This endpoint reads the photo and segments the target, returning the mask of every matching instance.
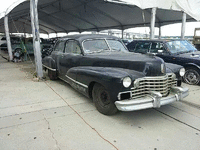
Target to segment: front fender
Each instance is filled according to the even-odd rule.
[[[67,73],[67,77],[68,76],[75,79],[76,80],[84,84],[89,85],[89,83],[93,81],[104,82],[109,82],[118,83],[122,83],[122,79],[125,77],[129,76],[132,80],[134,80],[138,78],[144,77],[144,74],[139,72],[127,69],[118,68],[102,67],[74,67],[70,69],[69,69]],[[76,71],[76,79],[74,77]]]
[[[12,44],[12,46],[11,46],[13,51],[14,51],[19,48],[20,49],[22,49],[20,45]]]
[[[66,75],[67,77],[71,79],[76,80],[76,83],[83,87],[88,87],[89,89],[90,83],[95,82],[100,84],[104,86],[110,93],[113,98],[113,100],[116,100],[117,96],[117,94],[121,91],[130,91],[130,88],[127,88],[123,87],[122,80],[123,78],[128,76],[131,77],[132,81],[138,78],[144,77],[144,74],[136,71],[134,71],[127,69],[116,68],[104,67],[76,67],[69,69]],[[89,91],[87,88],[87,90],[89,96]]]
[[[183,66],[175,64],[169,63],[165,63],[166,67],[166,73],[172,73],[176,74],[177,78],[181,77],[180,76],[179,72],[181,68],[185,68]]]
[[[200,68],[200,66],[194,63],[188,63],[184,65],[184,67],[188,67],[193,66],[198,68],[199,70]]]

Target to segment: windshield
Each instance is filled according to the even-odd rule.
[[[87,40],[83,42],[83,48],[86,54],[87,53],[99,53],[104,52],[119,51],[123,51],[127,52],[126,48],[124,46],[120,41],[112,39],[94,39],[92,40]]]
[[[194,46],[187,41],[185,40],[182,40],[178,41],[171,41],[166,43],[167,47],[170,51],[172,53],[183,53],[192,52],[197,50]]]

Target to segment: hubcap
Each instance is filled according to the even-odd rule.
[[[185,77],[185,81],[189,84],[198,84],[199,82],[199,76],[198,72],[197,72],[194,70],[189,70],[187,71],[186,72]]]
[[[101,98],[101,102],[102,106],[108,105],[109,103],[109,97],[107,92],[106,91],[102,91],[104,92],[101,92],[100,97]]]

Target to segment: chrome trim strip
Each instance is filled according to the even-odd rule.
[[[44,67],[52,71],[56,71],[56,69],[51,68],[43,64],[42,63],[43,67]]]
[[[88,86],[73,79],[66,75],[65,75],[67,78],[76,83],[86,88],[88,88]]]

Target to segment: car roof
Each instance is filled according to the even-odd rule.
[[[102,38],[113,39],[120,40],[120,38],[116,38],[118,37],[102,34],[74,34],[76,35],[71,35],[60,38],[59,39],[61,40],[74,39],[81,42],[88,39]]]

